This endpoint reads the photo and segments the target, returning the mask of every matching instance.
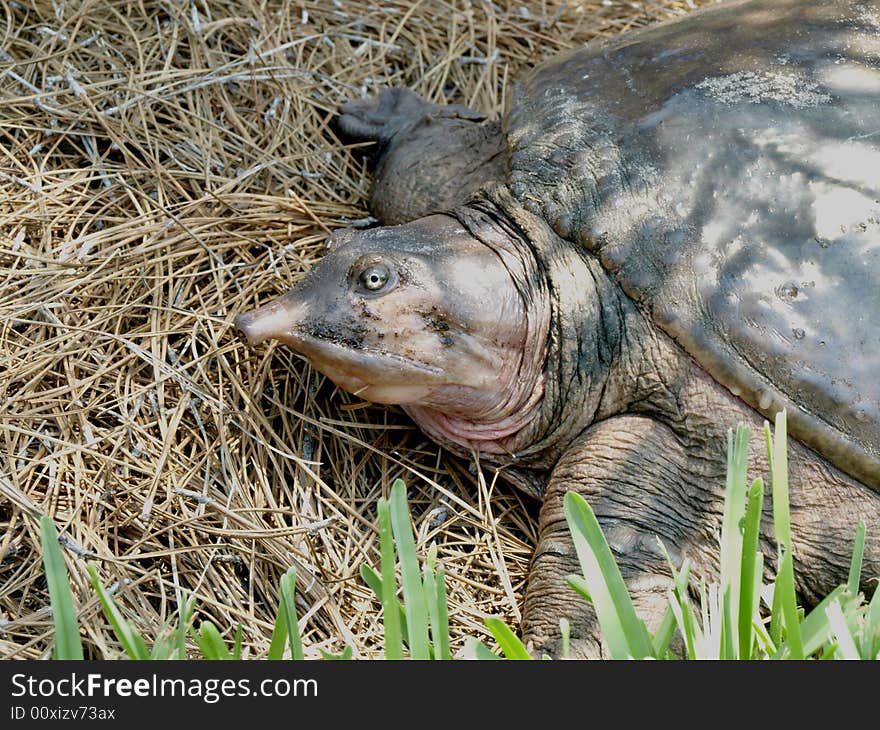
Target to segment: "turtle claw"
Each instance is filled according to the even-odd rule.
[[[450,105],[444,106],[433,104],[409,89],[398,87],[383,88],[377,95],[346,101],[339,106],[338,127],[342,133],[356,141],[372,141],[384,143],[390,140],[399,130],[418,123],[427,117],[438,118],[457,118],[477,122],[485,120],[487,116],[462,105]]]
[[[382,89],[377,95],[347,101],[339,106],[338,127],[344,134],[358,141],[369,141],[386,142],[402,127],[420,119],[430,112],[433,105],[408,89],[396,87]]]

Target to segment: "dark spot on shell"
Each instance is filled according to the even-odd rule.
[[[800,340],[804,339],[806,332],[801,328],[793,328],[792,331],[795,339]]]
[[[775,289],[775,293],[779,299],[785,302],[790,302],[797,298],[799,291],[798,286],[792,282],[786,282]]]

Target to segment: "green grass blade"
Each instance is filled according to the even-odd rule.
[[[485,617],[484,622],[489,629],[502,651],[506,659],[511,660],[530,660],[531,657],[521,641],[502,620],[496,617]]]
[[[187,596],[185,593],[180,595],[178,607],[178,624],[176,634],[177,638],[176,645],[176,659],[183,660],[187,659],[186,642],[186,636],[193,614],[195,602],[195,598]]]
[[[763,428],[765,439],[766,453],[767,451],[768,466],[772,477],[774,463],[773,460],[773,440],[769,422],[765,420],[763,424]]]
[[[801,653],[805,656],[809,656],[817,651],[831,637],[831,627],[828,622],[828,615],[826,611],[829,605],[843,598],[844,586],[838,586],[822,599],[804,619],[800,626],[800,633],[802,645]]]
[[[571,630],[569,621],[564,617],[559,620],[561,642],[562,646],[561,653],[561,658],[568,659],[570,655],[570,640]]]
[[[751,658],[753,639],[753,618],[756,612],[757,598],[755,591],[755,574],[760,526],[761,510],[764,496],[763,481],[758,477],[750,487],[743,534],[740,583],[740,592],[738,616],[739,656],[742,660]]]
[[[212,622],[206,620],[201,622],[199,629],[193,632],[193,636],[201,651],[204,658],[208,660],[231,660],[232,656],[229,651],[219,632]]]
[[[148,659],[162,661],[175,659],[177,655],[177,649],[174,640],[169,636],[160,634],[154,643],[152,648],[149,653]]]
[[[404,631],[401,615],[403,609],[397,597],[393,530],[389,503],[383,498],[379,498],[377,507],[380,529],[381,576],[377,576],[379,580],[378,593],[383,609],[383,619],[385,635],[385,658],[391,660],[398,660],[403,658],[402,632]]]
[[[279,660],[283,659],[284,650],[287,642],[287,622],[285,609],[283,600],[279,598],[279,602],[267,657],[268,660]]]
[[[780,609],[785,631],[785,642],[792,659],[803,659],[803,646],[801,638],[801,630],[795,595],[789,503],[786,412],[783,410],[776,414],[774,434],[771,439],[769,432],[769,425],[765,424],[765,436],[770,449],[768,455],[771,465],[771,484],[774,530],[777,543],[778,562],[774,593],[774,609]],[[775,612],[771,622],[771,635],[778,645],[777,632],[782,633]]]
[[[769,454],[771,466],[772,499],[775,537],[777,542],[786,548],[791,548],[787,448],[787,436],[786,413],[784,410],[777,413],[775,421],[775,432],[772,439],[769,434],[769,425],[765,424],[765,432],[768,443],[772,446]]]
[[[663,542],[658,538],[658,545],[667,562],[674,581],[674,590],[669,593],[669,604],[659,627],[652,640],[655,657],[660,658],[666,657],[677,625],[681,624],[683,637],[685,628],[684,613],[688,608],[684,607],[679,596],[686,596],[690,572],[690,563],[689,559],[684,559],[680,570],[676,570],[671,558]],[[679,610],[677,615],[674,607],[677,603]],[[693,649],[693,636],[691,634],[690,643]],[[678,622],[680,616],[682,621]]]
[[[840,657],[846,660],[857,660],[861,658],[843,612],[841,605],[839,601],[833,601],[825,610],[834,637],[838,646],[838,653]]]
[[[177,657],[176,634],[176,629],[171,629],[167,619],[164,619],[155,633],[155,638],[152,646],[149,651],[149,659],[162,661],[167,660],[172,660]]]
[[[566,583],[585,600],[591,604],[593,602],[588,589],[585,579],[580,575],[568,575],[566,578]]]
[[[564,509],[566,517],[597,617],[612,658],[624,658],[631,657],[640,659],[652,656],[653,646],[645,625],[637,615],[621,574],[594,514],[587,502],[576,492],[568,492],[564,498]]]
[[[372,589],[377,598],[383,606],[384,611],[383,590],[383,580],[382,576],[366,564],[362,564],[360,568],[360,574],[365,583]],[[406,619],[403,607],[396,595],[396,586],[392,580],[393,591],[395,591],[394,600],[399,618],[400,633],[404,638],[404,644],[407,633]]]
[[[382,602],[382,576],[377,572],[365,563],[360,565],[360,571],[361,577],[367,585],[372,590],[379,601]]]
[[[134,660],[149,660],[151,656],[142,637],[135,631],[131,624],[127,621],[118,607],[100,582],[95,565],[91,563],[87,566],[92,585],[97,594],[102,605],[103,611],[110,623],[118,640],[122,645],[127,655]]]
[[[739,646],[737,615],[740,597],[740,570],[743,536],[740,528],[745,514],[747,489],[747,475],[749,428],[739,423],[734,434],[728,430],[727,472],[721,534],[720,572],[722,599],[721,645],[719,655],[723,660],[736,658]]]
[[[687,598],[682,598],[675,590],[669,590],[669,609],[673,614],[680,633],[684,638],[685,644],[686,658],[692,660],[696,659],[696,637],[694,627],[695,623],[692,606]]]
[[[59,544],[57,531],[53,522],[48,516],[43,515],[40,520],[40,534],[44,568],[49,591],[55,633],[54,658],[61,660],[83,660],[83,653],[75,607],[66,568]]]
[[[777,576],[776,589],[780,594],[780,603],[784,621],[786,643],[792,659],[798,660],[804,658],[801,630],[796,602],[793,571],[793,559],[790,550],[786,550]]]
[[[335,655],[319,648],[319,651],[323,659],[328,660],[340,660],[347,661],[352,659],[353,655],[353,647],[350,645],[346,645],[341,654]]]
[[[875,589],[874,593],[869,604],[865,617],[866,647],[865,654],[866,658],[880,659],[880,589]]]
[[[695,607],[690,612],[691,619],[689,629],[693,636],[694,650],[694,657],[697,657],[698,644],[703,655],[698,658],[717,658],[720,653],[720,644],[716,639],[721,630],[716,626],[720,621],[719,595],[718,584],[710,585],[708,592],[705,582],[701,580],[700,585],[700,616],[701,622],[697,622],[697,613]],[[686,606],[691,607],[689,596],[685,595],[680,598]],[[712,636],[712,647],[707,646],[705,638],[708,634]]]
[[[694,609],[688,593],[691,563],[689,559],[685,559],[680,570],[675,576],[673,595],[674,601],[670,601],[670,608],[677,606],[679,610],[676,621],[685,640],[686,650],[689,658],[694,659],[696,655],[697,635],[697,624]],[[701,585],[701,595],[706,594],[704,589]]]
[[[425,576],[424,582],[426,599],[429,614],[434,658],[438,660],[447,660],[451,659],[445,575],[442,566],[437,563],[437,546],[433,544],[430,548],[424,570]]]
[[[842,584],[836,588],[816,605],[800,624],[800,635],[802,643],[801,655],[810,656],[820,649],[831,638],[831,630],[826,611],[827,607],[844,596],[846,589]],[[793,655],[787,642],[780,645],[773,659],[790,659]]]
[[[437,654],[443,660],[452,660],[450,641],[448,605],[445,570],[440,563],[437,568],[436,581],[437,581],[438,627],[439,635],[440,639]]]
[[[232,656],[233,660],[241,660],[242,656],[242,651],[243,629],[240,623],[237,626],[236,634]]]
[[[778,571],[774,583],[773,597],[771,608],[771,617],[769,633],[772,641],[778,647],[783,641],[782,636],[783,616],[781,598],[782,600],[782,593],[779,589],[779,575]]]
[[[482,642],[475,638],[469,637],[467,644],[469,650],[475,659],[480,660],[500,660],[501,658],[490,651]]]
[[[847,585],[848,585],[850,595],[854,597],[858,595],[866,535],[866,525],[864,521],[860,520],[857,527],[855,536],[852,556]]]
[[[670,604],[666,610],[660,624],[657,629],[652,640],[652,644],[653,650],[652,655],[658,658],[662,658],[666,656],[673,638],[676,626],[676,618],[673,610]]]
[[[412,659],[430,659],[428,635],[428,615],[407,503],[405,486],[403,480],[397,479],[392,485],[390,502],[392,530],[395,540],[400,561],[404,606],[407,622],[410,653]]]
[[[172,629],[167,620],[162,622],[161,626],[156,633],[156,638],[150,651],[149,658],[152,660],[173,660],[181,658],[186,658],[185,649],[182,655],[179,649],[178,642],[180,630],[180,616],[181,612],[179,606],[175,614],[178,618],[178,625]]]
[[[281,577],[280,582],[281,601],[284,606],[284,613],[286,621],[286,625],[291,651],[291,658],[295,660],[304,660],[303,648],[298,625],[298,617],[295,602],[296,570],[292,565]]]
[[[722,660],[728,660],[737,659],[738,643],[738,622],[731,618],[735,612],[733,605],[733,600],[730,589],[722,595],[722,610],[721,639],[718,658]],[[736,647],[733,642],[737,642]]]
[[[428,557],[423,567],[423,588],[428,615],[429,622],[430,636],[432,643],[431,647],[433,658],[439,660],[440,657],[437,651],[437,640],[439,637],[439,631],[437,611],[437,604],[436,583],[431,558],[431,550],[436,554],[436,547],[433,543],[429,551]]]
[[[761,592],[763,587],[764,565],[764,556],[762,552],[756,550],[752,590],[753,600],[752,617],[753,615],[752,629],[756,641],[760,640],[760,646],[763,647],[770,645],[770,640],[761,618],[760,610],[761,600]],[[776,647],[771,645],[771,650],[761,649],[765,654],[774,652]],[[762,655],[760,658],[768,658]]]
[[[761,653],[759,656],[762,659],[771,659],[778,649],[772,641],[769,634],[767,625],[763,621],[759,621],[754,624],[753,628],[755,635],[758,648]]]

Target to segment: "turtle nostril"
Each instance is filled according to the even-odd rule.
[[[236,316],[234,320],[234,325],[239,331],[241,335],[245,338],[249,345],[257,345],[263,338],[259,337],[254,327],[254,321],[259,310],[253,312],[243,313]]]
[[[298,303],[288,294],[273,301],[260,308],[236,316],[234,322],[236,327],[242,331],[250,345],[255,345],[267,339],[278,339],[284,341],[288,341],[293,330],[300,319],[301,309]]]

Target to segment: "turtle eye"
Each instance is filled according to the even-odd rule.
[[[358,276],[358,283],[364,289],[370,292],[377,292],[383,289],[386,285],[391,277],[388,267],[383,264],[373,264],[365,268]]]

